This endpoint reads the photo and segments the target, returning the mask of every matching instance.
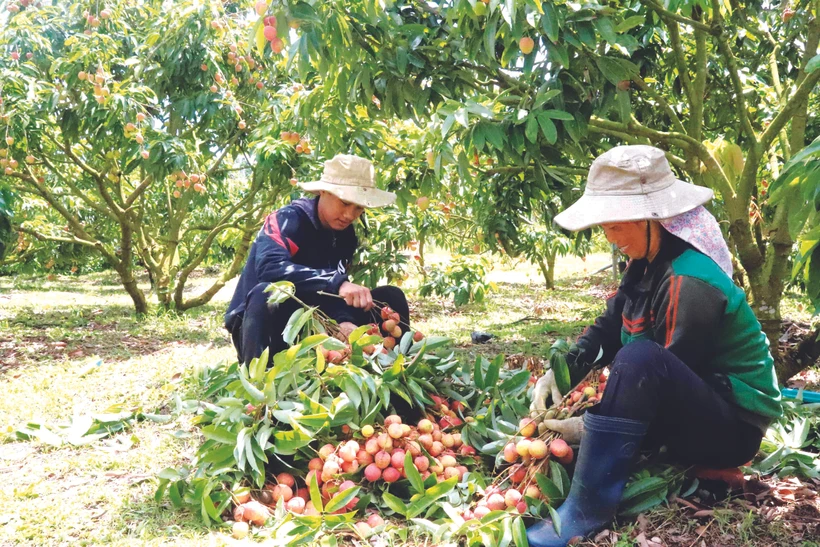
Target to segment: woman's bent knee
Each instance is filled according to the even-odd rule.
[[[613,373],[629,375],[642,375],[657,373],[662,369],[662,356],[663,348],[654,341],[643,340],[630,343],[625,346],[618,351],[613,360],[611,369]]]

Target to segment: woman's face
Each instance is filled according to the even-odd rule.
[[[642,259],[647,256],[647,225],[646,221],[631,221],[629,222],[607,223],[601,225],[608,241],[618,247],[621,251],[632,259]]]

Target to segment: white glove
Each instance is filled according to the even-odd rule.
[[[561,433],[565,441],[569,444],[579,444],[584,429],[582,417],[573,417],[561,420],[553,419],[544,420],[543,423],[548,429]]]
[[[548,398],[551,399],[552,403],[556,403],[562,400],[563,396],[559,390],[552,370],[547,370],[541,378],[537,382],[534,389],[532,401],[530,408],[531,411],[546,412],[549,405],[547,404]]]

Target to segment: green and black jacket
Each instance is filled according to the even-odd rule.
[[[742,418],[764,430],[768,424],[781,415],[780,394],[768,341],[746,299],[745,294],[713,260],[680,239],[664,231],[664,238],[659,253],[650,264],[647,260],[633,260],[625,272],[622,283],[615,295],[608,300],[606,310],[578,340],[576,352],[569,359],[573,383],[580,381],[602,349],[603,355],[597,364],[603,365],[610,362],[621,347],[638,340],[652,340],[668,349],[728,400],[743,409]]]

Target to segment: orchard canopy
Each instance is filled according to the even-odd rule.
[[[679,176],[716,191],[714,207],[736,259],[737,281],[747,287],[756,312],[776,350],[781,321],[780,302],[787,283],[803,289],[820,303],[820,154],[817,89],[819,77],[820,0],[788,2],[740,2],[733,0],[640,0],[603,3],[524,0],[388,1],[173,1],[66,2],[19,0],[5,3],[0,22],[0,129],[7,145],[0,150],[0,212],[6,271],[115,269],[139,314],[149,309],[149,299],[136,282],[135,271],[147,270],[159,306],[182,310],[205,303],[240,270],[264,214],[291,197],[291,183],[316,177],[323,160],[343,151],[373,158],[383,186],[400,194],[396,209],[370,215],[360,276],[399,278],[410,265],[395,252],[413,241],[421,264],[425,242],[466,255],[488,251],[520,255],[538,264],[549,287],[557,254],[585,252],[590,234],[564,234],[551,223],[556,212],[579,195],[590,160],[616,144],[645,143],[662,148]],[[196,267],[224,262],[221,278],[197,294],[185,293],[186,282]],[[780,363],[781,379],[806,366],[820,354],[813,337]]]

